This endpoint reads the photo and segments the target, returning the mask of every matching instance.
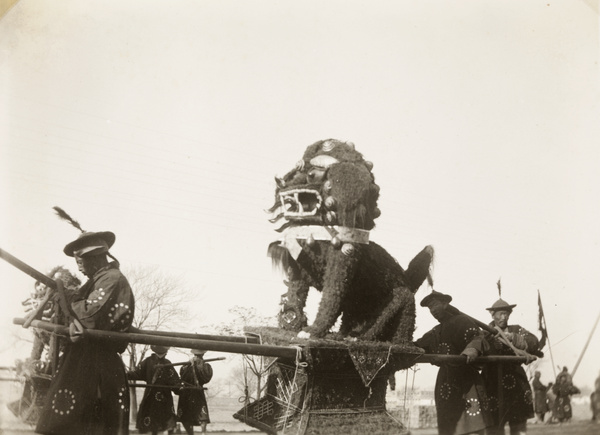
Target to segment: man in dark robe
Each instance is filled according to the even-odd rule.
[[[113,434],[128,435],[129,411],[129,392],[125,368],[120,355],[126,348],[126,343],[87,338],[82,338],[81,331],[85,328],[122,332],[129,331],[134,315],[134,297],[128,281],[120,271],[118,261],[108,262],[107,255],[114,259],[108,251],[115,241],[115,235],[111,232],[84,232],[75,240],[64,247],[65,254],[75,258],[80,271],[90,279],[75,293],[62,300],[70,315],[71,342],[65,348],[47,395],[36,429],[37,433],[62,435]]]
[[[176,417],[171,387],[176,388],[180,387],[179,377],[171,362],[166,357],[169,347],[154,345],[150,348],[154,352],[142,361],[135,370],[129,371],[127,375],[129,380],[141,380],[147,383],[142,401],[137,414],[136,427],[140,433],[150,432],[154,435],[166,430],[170,431],[174,429],[176,424]],[[153,388],[149,385],[161,385]]]
[[[446,355],[466,355],[465,363],[441,363],[436,380],[435,391],[435,401],[437,414],[438,430],[439,435],[452,435],[478,433],[483,434],[485,429],[490,423],[486,406],[487,402],[482,380],[478,368],[471,364],[475,358],[483,353],[485,349],[485,343],[482,332],[471,318],[463,314],[450,313],[447,309],[452,296],[433,291],[421,301],[420,305],[429,308],[430,312],[440,323],[414,343],[424,349],[426,353],[430,353]]]
[[[594,391],[590,394],[590,405],[592,413],[592,421],[598,423],[600,415],[600,375],[595,381],[595,387]]]
[[[543,423],[545,415],[548,411],[547,394],[548,386],[544,385],[541,381],[541,371],[535,371],[533,380],[531,384],[534,392],[534,410],[536,417],[536,423]]]
[[[531,387],[521,363],[498,363],[486,364],[482,372],[490,402],[494,424],[488,431],[488,435],[504,435],[504,427],[508,422],[511,435],[525,434],[527,430],[527,420],[534,417],[533,398]],[[509,304],[502,299],[498,299],[491,307],[486,309],[491,313],[493,320],[490,325],[503,333],[497,335],[487,334],[487,339],[490,345],[490,355],[515,355],[515,349],[532,354],[538,353],[539,341],[536,336],[526,330],[519,325],[508,325],[508,321],[515,304]]]
[[[559,374],[555,383],[552,388],[556,396],[554,407],[554,416],[559,423],[566,423],[570,421],[572,417],[571,395],[580,394],[580,390],[573,385],[571,376],[562,376]]]
[[[185,386],[192,386],[196,388],[183,388],[180,393],[177,414],[188,435],[194,435],[193,426],[202,426],[202,433],[206,433],[206,427],[210,420],[206,397],[203,386],[211,380],[213,375],[213,371],[211,365],[204,361],[203,356],[206,351],[194,349],[192,352],[194,356],[189,363],[183,365],[180,370],[180,377]]]

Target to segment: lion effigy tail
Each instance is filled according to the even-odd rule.
[[[428,245],[411,260],[405,273],[405,275],[408,286],[413,293],[416,292],[423,283],[425,279],[431,279],[430,272],[434,257],[434,249],[432,246]]]

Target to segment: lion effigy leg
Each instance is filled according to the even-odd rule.
[[[405,343],[412,342],[413,335],[415,327],[415,319],[416,315],[414,295],[406,286],[393,288],[393,298],[375,322],[367,332],[360,337],[362,340],[387,340],[391,339],[394,343]],[[386,331],[393,329],[393,337],[383,336],[390,334]]]
[[[287,272],[289,281],[284,281],[289,290],[281,296],[281,308],[278,317],[278,324],[282,329],[299,332],[303,327],[307,326],[307,319],[304,310],[309,290],[309,284],[301,277],[301,273],[295,267],[289,266]]]
[[[353,280],[359,256],[355,253],[352,255],[345,254],[340,250],[330,245],[327,255],[327,268],[324,275],[323,284],[322,295],[317,314],[312,325],[304,329],[305,334],[301,334],[305,338],[311,337],[320,338],[326,335],[330,328],[334,325],[342,310],[341,308],[342,302],[346,296]]]

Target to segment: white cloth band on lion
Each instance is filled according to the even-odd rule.
[[[307,239],[311,237],[314,240],[324,240],[331,241],[335,236],[343,243],[352,243],[369,244],[369,231],[355,228],[339,226],[328,226],[308,225],[306,226],[290,227],[284,231],[281,241],[282,245],[289,251],[294,260],[297,260],[302,248],[298,242],[299,239]]]

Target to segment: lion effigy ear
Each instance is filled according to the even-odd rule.
[[[432,246],[428,245],[411,260],[405,273],[407,284],[411,291],[416,292],[430,273],[430,268],[432,264],[434,256],[434,250]]]

